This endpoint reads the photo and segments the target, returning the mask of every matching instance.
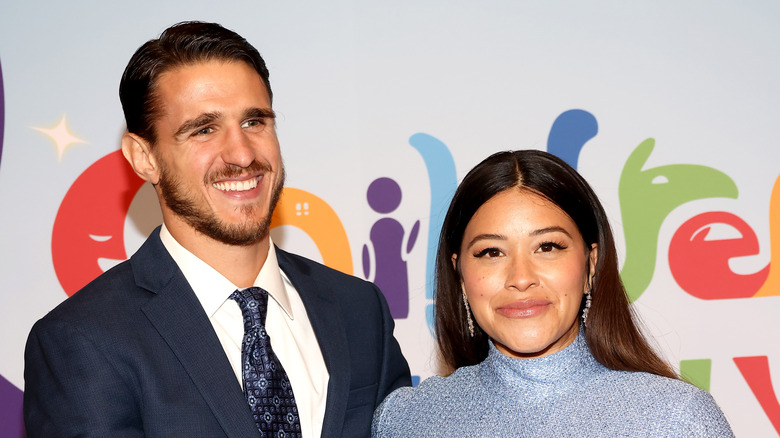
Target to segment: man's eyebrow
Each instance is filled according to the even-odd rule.
[[[257,118],[276,119],[276,114],[272,109],[268,108],[250,108],[245,111],[245,118]]]
[[[181,124],[173,136],[179,136],[185,134],[185,133],[201,126],[206,125],[213,122],[221,117],[221,113],[217,112],[212,112],[208,113],[204,113],[200,115],[193,119],[188,120]]]
[[[219,112],[208,112],[200,115],[181,124],[173,136],[180,136],[192,130],[213,122],[221,118],[222,114]],[[261,118],[274,120],[276,116],[275,112],[269,108],[249,108],[244,113],[245,118]]]

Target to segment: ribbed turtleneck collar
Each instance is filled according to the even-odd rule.
[[[480,374],[488,386],[497,385],[502,388],[512,388],[512,393],[518,393],[525,398],[537,398],[568,391],[572,386],[582,386],[585,380],[592,378],[597,374],[607,370],[592,355],[587,345],[582,326],[577,337],[570,345],[560,351],[544,357],[529,359],[521,359],[509,357],[503,354],[490,341],[488,357],[480,365]],[[501,388],[495,388],[500,392]]]

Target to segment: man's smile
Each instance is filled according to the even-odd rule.
[[[211,185],[218,190],[225,191],[244,191],[251,190],[257,187],[259,180],[262,176],[258,176],[247,180],[241,181],[232,181],[216,182]]]

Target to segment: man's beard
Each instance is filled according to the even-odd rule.
[[[254,219],[257,215],[256,210],[261,207],[256,205],[240,207],[243,215],[247,218],[240,223],[234,224],[226,224],[212,211],[207,209],[204,201],[198,202],[196,198],[197,194],[188,192],[181,180],[169,172],[167,167],[160,160],[160,178],[158,183],[162,197],[167,206],[178,216],[197,231],[220,242],[231,245],[249,245],[257,242],[268,235],[273,212],[283,188],[285,175],[283,166],[280,170],[279,179],[273,188],[268,211],[258,219]],[[240,176],[247,173],[262,171],[265,177],[271,170],[270,166],[254,161],[246,168],[241,168],[234,166],[228,166],[217,172],[213,172],[204,178],[204,184],[210,185],[215,181],[220,179]]]

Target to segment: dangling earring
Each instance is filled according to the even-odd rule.
[[[592,298],[592,289],[588,289],[585,294],[585,298],[586,298],[585,304],[582,315],[583,324],[586,324],[587,317],[591,306]]]
[[[462,291],[462,296],[466,312],[467,318],[468,329],[469,331],[470,337],[474,337],[474,327],[472,319],[469,305],[466,297],[465,290]]]

